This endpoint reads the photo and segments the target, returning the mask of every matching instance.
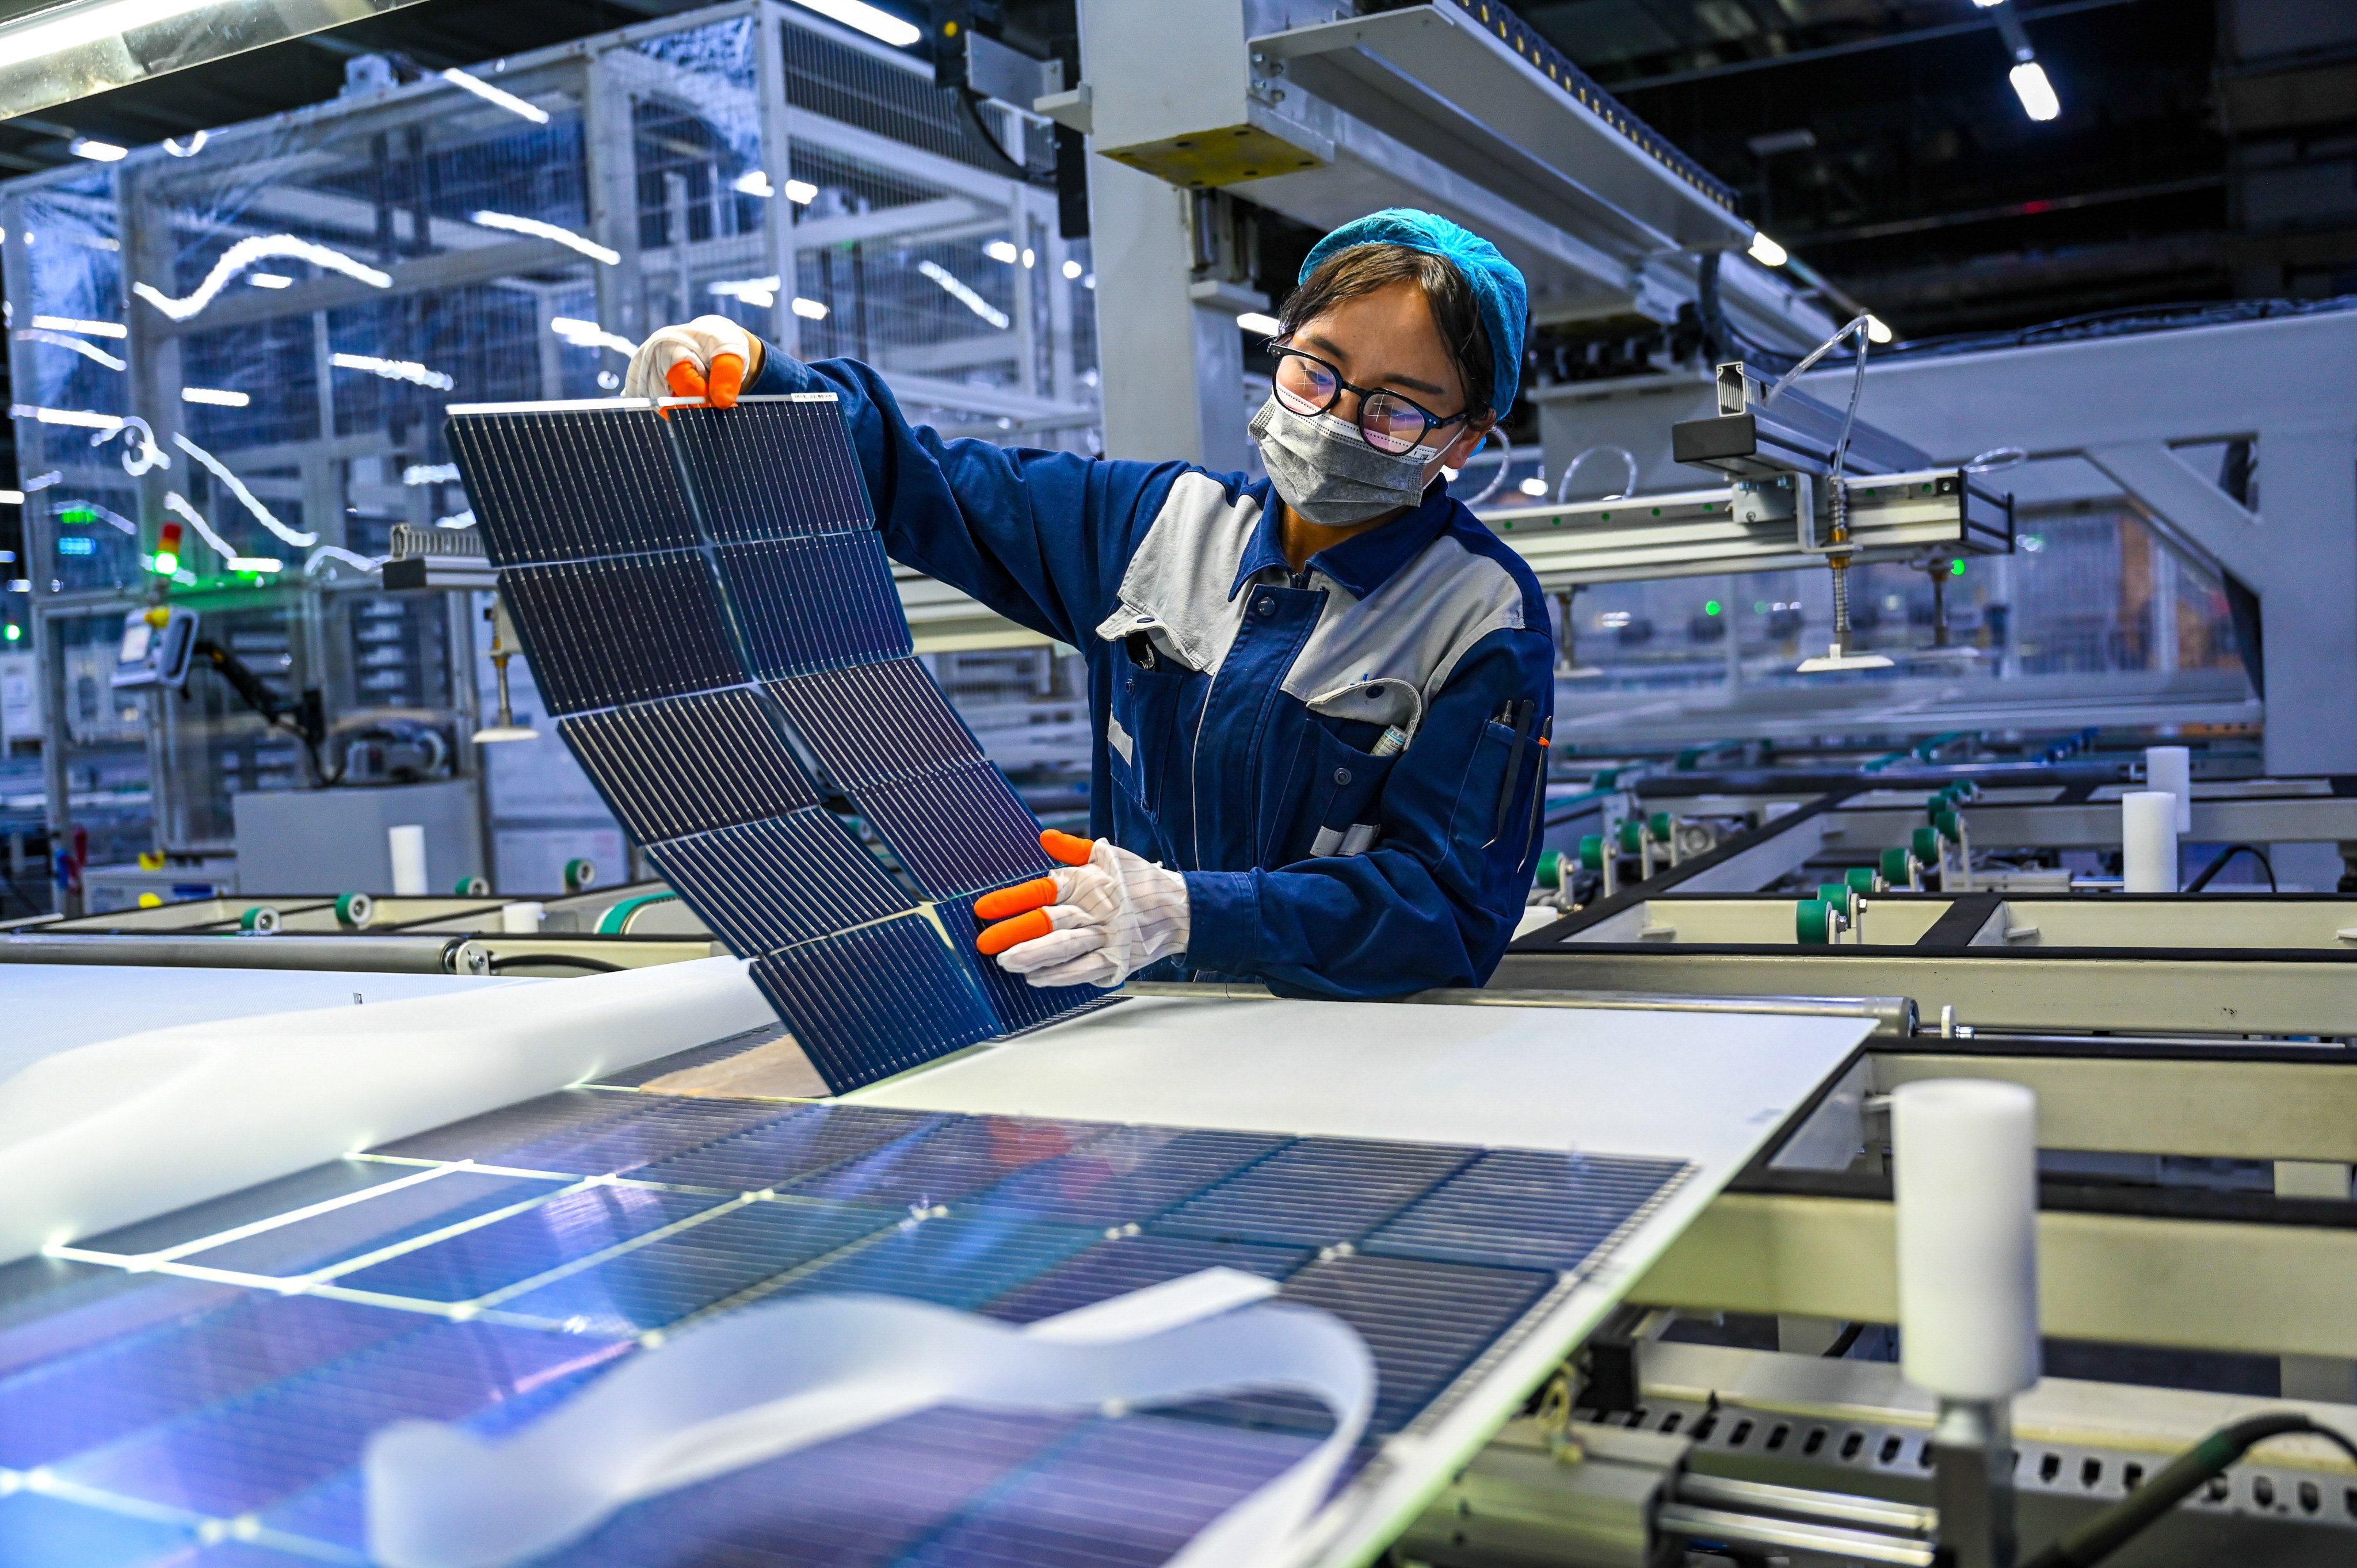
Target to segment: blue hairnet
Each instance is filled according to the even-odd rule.
[[[1417,209],[1396,208],[1374,212],[1333,230],[1312,249],[1304,263],[1297,281],[1304,282],[1328,258],[1344,249],[1369,243],[1391,243],[1441,257],[1453,264],[1470,285],[1493,354],[1494,380],[1490,406],[1501,417],[1512,408],[1518,388],[1528,309],[1527,285],[1522,274],[1491,242],[1447,219]]]

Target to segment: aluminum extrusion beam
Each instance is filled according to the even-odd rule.
[[[2038,1216],[2041,1327],[2049,1337],[2273,1356],[2286,1354],[2357,1358],[2357,1316],[2348,1312],[2349,1280],[2357,1277],[2357,1229],[2046,1211]],[[1874,1324],[1897,1322],[1894,1207],[1872,1200],[1728,1192],[1719,1197],[1631,1290],[1631,1302],[1693,1310],[1793,1315]]]
[[[2118,1031],[2158,1035],[2186,1034],[2345,1036],[2357,1027],[2357,963],[2339,954],[2317,953],[2312,959],[2246,958],[2166,950],[2088,957],[2061,952],[2014,952],[1996,948],[1935,956],[1911,954],[1906,950],[1839,948],[1760,953],[1683,952],[1667,946],[1658,952],[1508,952],[1492,980],[1499,986],[1722,995],[1839,994],[1910,996],[1928,1017],[1953,1004],[1957,1020],[1977,1028],[2038,1032]]]

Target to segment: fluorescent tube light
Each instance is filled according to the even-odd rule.
[[[189,403],[240,408],[249,406],[251,400],[249,393],[240,391],[197,387],[184,387],[181,392],[183,402]]]
[[[536,124],[547,124],[551,120],[546,111],[461,69],[448,68],[439,73],[444,80],[481,99]]]
[[[2008,72],[2008,79],[2018,95],[2028,116],[2036,122],[2050,122],[2058,118],[2061,112],[2059,98],[2040,64],[2033,59],[2017,65]]]
[[[1006,329],[1009,325],[1009,317],[989,303],[962,280],[932,261],[925,259],[918,263],[918,272],[935,282],[965,306],[996,328]]]
[[[96,337],[121,338],[127,336],[127,327],[116,322],[36,315],[32,319],[33,327],[68,332],[76,332]]]
[[[127,156],[128,149],[120,145],[91,138],[76,137],[69,145],[69,150],[75,156],[92,161],[110,163],[120,161]]]
[[[618,265],[620,258],[618,252],[557,225],[532,218],[479,209],[471,215],[471,221],[479,226],[548,240],[608,265]]]
[[[829,314],[829,306],[823,302],[798,296],[791,301],[791,309],[796,317],[814,321],[823,321]]]
[[[1245,331],[1257,335],[1273,337],[1281,330],[1281,323],[1275,317],[1261,312],[1245,311],[1237,315],[1235,318],[1238,327]]]
[[[896,48],[906,48],[917,42],[922,35],[919,27],[901,17],[860,0],[798,0],[806,8]]]

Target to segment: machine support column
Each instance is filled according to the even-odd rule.
[[[1941,1546],[1953,1568],[2014,1568],[2017,1555],[2014,1459],[2007,1402],[1943,1399],[1929,1443],[1933,1459],[1933,1488]]]

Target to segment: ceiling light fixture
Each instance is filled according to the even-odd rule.
[[[548,124],[551,117],[546,111],[463,70],[455,67],[445,70],[439,73],[444,80],[487,102],[536,124]]]
[[[2014,64],[2007,76],[2027,116],[2034,122],[2050,122],[2060,117],[2061,106],[2058,94],[2036,56],[2021,19],[2010,0],[1975,0],[1975,5],[1989,14]]]
[[[2037,122],[2050,122],[2058,118],[2061,112],[2060,99],[2040,63],[2032,59],[2017,65],[2008,72],[2008,78],[2029,118]]]
[[[618,252],[558,225],[526,217],[479,209],[471,215],[471,221],[479,226],[551,241],[609,266],[619,264],[620,257]]]
[[[860,0],[797,0],[802,6],[896,48],[906,48],[919,41],[922,30],[907,20]]]
[[[208,306],[232,277],[261,260],[278,258],[300,259],[323,269],[338,272],[375,288],[390,288],[391,275],[332,248],[289,234],[248,236],[234,242],[219,257],[198,287],[186,296],[172,298],[146,282],[134,282],[132,292],[174,320],[188,320]]]
[[[121,161],[128,156],[128,147],[90,138],[77,137],[69,142],[69,150],[75,156],[92,161],[111,163]]]

